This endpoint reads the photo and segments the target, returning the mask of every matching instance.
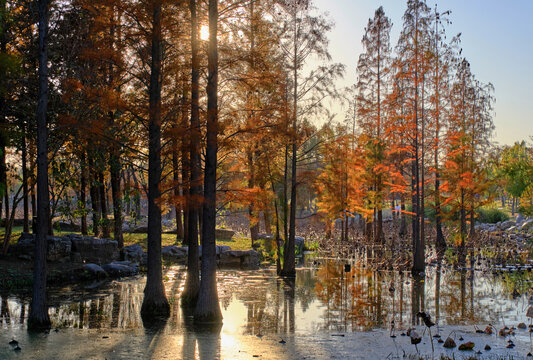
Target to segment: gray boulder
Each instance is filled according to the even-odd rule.
[[[171,262],[178,263],[182,263],[186,261],[188,254],[188,247],[181,247],[173,245],[169,245],[162,248],[162,256],[164,260]],[[216,254],[219,258],[223,252],[231,251],[231,247],[224,245],[216,245]],[[198,251],[199,258],[201,259],[202,251],[202,247],[200,244]]]
[[[217,228],[215,231],[215,235],[217,240],[219,240],[226,241],[231,240],[235,233],[235,231],[228,229],[221,229]]]
[[[172,262],[184,262],[187,257],[188,252],[188,248],[184,247],[180,247],[173,245],[163,246],[161,253],[164,260]]]
[[[50,261],[65,261],[70,259],[71,252],[72,248],[72,244],[69,238],[65,237],[47,237],[48,253],[46,258]]]
[[[121,261],[113,261],[111,264],[125,265],[126,266],[132,267],[138,269],[139,265],[140,264],[135,263],[125,260]]]
[[[77,232],[81,231],[81,226],[76,224],[72,222],[70,222],[59,220],[60,221],[56,221],[53,225],[54,229],[57,229],[61,231],[68,231]]]
[[[117,241],[109,239],[102,239],[85,236],[71,234],[66,236],[66,237],[71,239],[72,245],[72,251],[79,253],[82,259],[91,263],[104,263],[119,259],[120,254]]]
[[[147,233],[148,231],[148,226],[146,225],[141,225],[136,227],[130,232],[135,233]]]
[[[510,228],[515,225],[515,222],[511,220],[509,220],[502,222],[499,226],[499,228],[502,230],[506,230]]]
[[[47,239],[47,261],[69,261],[72,248],[70,239],[65,237],[52,237],[48,236]],[[35,236],[32,234],[23,232],[18,240],[17,244],[10,246],[9,252],[19,257],[19,258],[29,260],[33,258],[34,252]]]
[[[133,232],[134,229],[133,224],[128,223],[130,222],[124,222],[122,225],[122,232],[125,233],[129,233]]]
[[[87,276],[91,278],[95,278],[99,279],[102,278],[106,278],[108,275],[104,269],[98,265],[92,263],[88,263],[83,265],[83,269]]]
[[[305,248],[305,239],[303,237],[297,236],[295,238],[295,247],[296,249],[300,249],[300,251],[303,251]]]
[[[124,259],[131,262],[141,264],[143,264],[146,256],[141,245],[137,244],[133,244],[133,245],[126,246],[123,248],[124,254]]]
[[[219,255],[223,253],[224,252],[231,251],[231,247],[226,245],[216,245],[216,255]]]
[[[16,255],[20,258],[30,257],[30,260],[33,256],[34,244],[35,239],[33,234],[22,232],[20,237],[16,244],[9,247],[9,253]]]
[[[223,252],[232,250],[231,249],[231,247],[226,245],[216,245],[216,255],[219,256]],[[202,247],[200,244],[198,248],[199,257],[201,258],[202,254]],[[183,248],[186,249],[188,249],[188,247]]]
[[[488,232],[493,232],[498,231],[498,227],[494,225],[490,226],[487,229]]]
[[[128,262],[114,262],[107,264],[103,265],[102,268],[110,277],[123,277],[136,275],[138,273],[138,269],[135,265]]]
[[[245,269],[259,269],[259,253],[253,250],[241,251],[243,250],[231,250],[220,253],[219,266],[223,267],[227,267]]]

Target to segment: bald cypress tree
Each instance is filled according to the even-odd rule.
[[[51,324],[48,312],[46,293],[47,260],[47,238],[50,212],[49,205],[48,170],[48,162],[47,143],[48,133],[46,116],[48,101],[48,49],[47,45],[48,27],[48,0],[39,0],[38,6],[39,14],[38,36],[39,42],[39,53],[38,57],[39,65],[39,93],[37,113],[37,232],[35,241],[34,262],[34,276],[32,297],[28,322],[28,329],[33,330],[44,330],[50,328]]]
[[[282,24],[285,31],[281,37],[281,48],[286,61],[284,65],[286,67],[289,85],[288,98],[290,105],[288,112],[290,116],[290,127],[288,131],[290,135],[290,206],[288,224],[288,233],[284,244],[283,267],[281,275],[295,277],[295,248],[297,193],[298,189],[298,151],[301,144],[299,135],[302,119],[324,110],[322,106],[322,100],[329,96],[336,95],[334,81],[344,75],[344,66],[340,64],[332,64],[315,68],[308,72],[303,71],[304,66],[313,55],[329,62],[331,57],[328,51],[328,43],[327,32],[331,30],[333,24],[322,15],[314,16],[313,12],[314,8],[310,0],[280,0],[281,13],[284,18]],[[284,173],[287,177],[288,166]]]
[[[390,34],[392,24],[384,12],[383,7],[379,7],[376,11],[373,19],[369,19],[362,41],[364,52],[360,55],[357,68],[358,74],[357,91],[358,89],[357,104],[359,128],[367,134],[370,142],[369,146],[371,162],[373,166],[371,170],[373,180],[371,185],[372,201],[375,219],[371,220],[375,223],[374,242],[384,242],[382,212],[384,204],[384,187],[383,180],[384,176],[385,128],[385,120],[391,59]]]
[[[201,136],[199,112],[199,81],[200,75],[198,50],[199,50],[197,6],[196,0],[190,0],[189,4],[189,8],[191,16],[191,107],[190,128],[191,134],[189,144],[189,195],[187,203],[187,237],[186,241],[188,245],[187,277],[184,290],[181,296],[182,307],[195,307],[200,284],[199,271],[198,248],[198,226],[199,204],[198,200],[201,196],[201,152],[200,148]]]
[[[407,124],[408,145],[410,150],[411,182],[412,225],[413,263],[412,273],[422,273],[425,269],[424,209],[424,194],[423,190],[424,184],[423,178],[424,170],[424,141],[425,129],[424,86],[428,69],[426,60],[429,52],[429,28],[431,23],[430,10],[423,0],[409,0],[403,18],[404,22],[397,47],[400,73],[398,75],[406,87],[407,106],[404,113]]]
[[[162,5],[162,0],[156,0],[151,3],[153,7],[152,20],[151,49],[150,83],[149,90],[149,158],[148,181],[148,271],[141,313],[144,319],[150,320],[153,316],[168,316],[170,309],[169,303],[166,296],[162,278],[161,243],[161,208],[157,202],[161,196],[160,184],[161,180],[161,82],[162,60],[162,33],[161,29]]]
[[[194,322],[202,324],[220,324],[222,320],[222,315],[218,298],[216,274],[216,241],[215,237],[216,219],[216,175],[218,144],[217,140],[218,132],[218,49],[217,41],[218,31],[218,0],[209,0],[208,14],[209,22],[208,65],[207,98],[207,127],[205,161],[204,180],[204,198],[202,224],[202,256],[200,288],[194,316]]]

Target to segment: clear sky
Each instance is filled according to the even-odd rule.
[[[501,144],[510,144],[520,140],[530,140],[533,132],[533,0],[448,0],[438,1],[433,0],[426,3],[433,8],[436,3],[440,12],[451,10],[451,23],[446,30],[449,37],[461,32],[463,54],[470,63],[472,71],[479,80],[485,83],[491,82],[495,87],[495,110],[494,121],[496,128],[495,140]],[[391,38],[391,47],[395,46],[402,24],[402,18],[407,1],[401,0],[314,0],[315,5],[322,12],[327,12],[336,25],[330,34],[330,51],[334,62],[344,63],[347,67],[347,72],[344,80],[338,85],[348,86],[354,83],[356,78],[356,63],[362,49],[361,41],[365,27],[377,8],[382,4],[386,14],[393,23]],[[338,114],[336,119],[343,118],[345,114]]]

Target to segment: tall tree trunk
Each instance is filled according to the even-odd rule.
[[[2,222],[2,216],[5,194],[7,194],[7,175],[6,158],[5,153],[8,140],[6,118],[6,102],[4,98],[4,94],[0,92],[0,167],[0,227]],[[4,18],[2,18],[2,23],[0,23],[0,53],[5,54],[7,51],[6,28]],[[6,1],[2,1],[0,4],[0,13],[7,13],[6,5]],[[3,76],[0,80],[0,88],[5,86]],[[5,219],[6,223],[5,224],[7,227],[8,218],[8,214],[6,214]]]
[[[120,158],[116,154],[111,156],[110,161],[110,178],[112,191],[114,224],[113,226],[114,232],[114,238],[118,243],[119,250],[123,248],[124,244],[122,228],[122,211],[123,207],[122,200],[121,177],[121,169]]]
[[[114,240],[116,240],[121,251],[124,245],[122,226],[123,221],[122,214],[123,209],[122,198],[121,178],[122,168],[122,164],[120,160],[120,146],[118,140],[118,130],[116,126],[115,121],[117,115],[116,111],[111,110],[108,114],[108,125],[111,132],[111,139],[109,148],[110,152],[108,165],[110,173],[111,192],[113,208],[113,226]],[[109,16],[111,20],[110,32],[109,37],[110,42],[109,47],[114,50],[116,40],[120,41],[120,33],[116,38],[115,8],[112,4],[109,8],[110,12]],[[110,90],[115,90],[120,91],[120,89],[115,87],[114,63],[111,60],[108,65],[108,70],[109,74],[108,83]]]
[[[297,181],[296,177],[297,165],[297,150],[296,139],[294,139],[292,146],[291,173],[291,196],[289,218],[289,234],[285,246],[283,269],[281,276],[286,276],[293,277],[296,275],[295,270],[295,243],[296,223]]]
[[[257,241],[259,233],[258,219],[256,218],[254,202],[253,203],[253,199],[250,203],[248,210],[250,221],[250,229],[251,245],[253,248],[255,240]],[[248,151],[248,164],[250,175],[248,182],[248,188],[252,190],[255,186],[254,161],[253,163],[254,156],[253,152],[250,148]]]
[[[161,0],[154,0],[153,7],[151,50],[151,66],[149,94],[149,158],[148,181],[148,271],[146,285],[144,291],[144,298],[141,309],[141,314],[145,322],[152,320],[154,316],[169,317],[170,307],[165,292],[162,276],[161,247],[161,210],[157,202],[161,196],[160,184],[161,180],[161,79],[162,47],[161,14],[162,7]]]
[[[28,180],[27,157],[27,148],[26,133],[22,137],[22,169],[23,203],[23,231],[27,233],[29,232],[30,225],[29,214],[29,199]],[[24,132],[26,132],[26,126],[24,126]]]
[[[190,0],[189,7],[191,15],[191,48],[192,52],[191,63],[191,108],[189,152],[189,195],[187,198],[187,231],[188,257],[187,276],[185,286],[181,298],[182,307],[195,308],[200,287],[199,267],[198,230],[198,216],[201,202],[200,199],[202,192],[201,182],[200,143],[201,139],[199,112],[199,84],[198,29],[197,6],[196,0]]]
[[[419,274],[425,270],[425,264],[423,243],[420,236],[420,222],[421,216],[423,217],[420,212],[420,169],[419,146],[419,72],[419,67],[418,30],[418,9],[416,10],[415,29],[415,63],[414,80],[415,94],[414,109],[415,127],[414,131],[415,135],[414,144],[414,160],[412,166],[412,192],[413,190],[412,201],[413,222],[412,227],[413,231],[412,235],[413,241],[413,266],[412,270],[413,274]]]
[[[80,204],[82,208],[81,215],[81,231],[82,235],[87,235],[88,233],[87,219],[86,210],[87,209],[86,202],[87,177],[86,156],[84,150],[80,157],[80,165],[81,169],[80,170],[81,174],[80,179]]]
[[[182,189],[182,193],[184,197],[183,214],[183,243],[186,244],[188,243],[189,234],[188,225],[189,211],[189,207],[190,183],[191,179],[190,172],[190,145],[187,144],[187,140],[184,140],[182,146],[181,173],[182,183],[181,185]]]
[[[202,251],[201,280],[197,304],[194,315],[194,322],[199,323],[222,324],[222,315],[218,299],[216,272],[216,241],[215,237],[216,219],[216,183],[218,119],[218,55],[217,42],[218,0],[209,0],[209,8],[208,12],[209,22],[208,67],[207,96],[207,133],[205,158],[204,193],[204,201],[202,223]]]
[[[132,196],[131,175],[129,169],[126,169],[123,173],[124,190],[127,195],[126,196],[126,214],[130,217],[131,211]]]
[[[288,145],[286,145],[285,148],[284,174],[283,189],[283,212],[284,238],[284,249],[287,245],[288,235],[288,222],[289,224],[288,215],[288,211],[289,213],[288,206]]]
[[[370,247],[372,238],[373,230],[373,222],[368,219],[365,219],[365,224],[364,231],[366,238],[368,247],[369,245]]]
[[[418,180],[418,174],[417,159],[412,164],[412,182],[411,186],[412,190],[412,232],[413,254],[413,266],[412,271],[415,275],[423,271],[423,264],[421,267],[420,261],[421,257],[423,260],[423,254],[421,254],[420,241],[419,243],[420,233],[419,235],[420,227],[420,212],[419,205]]]
[[[406,235],[407,233],[407,224],[405,210],[405,202],[402,194],[400,201],[400,210],[401,208],[400,217],[401,215],[400,223],[399,236],[402,237]]]
[[[101,170],[98,174],[99,191],[100,201],[101,212],[102,224],[102,238],[110,238],[110,230],[108,214],[107,197],[107,192],[104,175]]]
[[[181,185],[180,187],[179,164],[179,153],[178,148],[177,139],[172,139],[172,162],[174,186],[174,198],[175,196],[174,205],[175,214],[176,230],[176,240],[183,240],[183,228],[181,204],[179,199],[181,195],[180,191]]]
[[[293,41],[294,45],[293,52],[293,95],[292,104],[293,108],[292,131],[293,131],[292,138],[291,180],[291,198],[289,218],[289,234],[285,246],[283,270],[281,275],[293,277],[295,276],[295,244],[296,222],[297,190],[297,145],[298,95],[298,44],[297,40],[298,34],[296,23],[296,10],[294,13],[294,28]]]
[[[441,130],[440,121],[440,102],[439,67],[440,63],[439,56],[439,40],[438,36],[439,32],[438,29],[439,21],[435,21],[435,33],[437,36],[435,43],[436,50],[435,51],[436,56],[435,77],[435,89],[436,93],[435,110],[435,137],[434,156],[435,178],[435,212],[436,234],[436,247],[438,253],[441,257],[446,249],[446,242],[442,231],[441,218],[440,193],[440,177],[439,168],[440,128]],[[438,12],[436,8],[434,12]],[[437,276],[440,276],[439,271]],[[439,266],[440,268],[440,261]]]
[[[465,198],[464,189],[461,188],[460,193],[460,230],[460,239],[461,237],[459,248],[459,265],[464,267],[466,258],[465,250],[466,228],[466,217],[465,202]]]
[[[278,201],[277,195],[274,200],[275,219],[276,223],[275,228],[275,240],[277,256],[276,261],[276,269],[278,276],[281,272],[281,259],[280,236],[280,221]],[[273,192],[275,192],[275,187],[269,160],[267,153],[267,166],[269,177],[271,187]]]
[[[377,208],[377,218],[376,237],[377,243],[382,244],[384,244],[385,236],[384,238],[383,225],[383,212],[381,208]],[[378,190],[379,193],[382,190]]]
[[[422,73],[421,96],[421,144],[420,169],[419,171],[421,179],[418,186],[420,195],[420,227],[419,244],[420,249],[419,254],[423,258],[425,254],[425,113],[424,108],[425,90],[425,77]],[[426,262],[425,259],[419,260],[418,260],[420,266],[422,261]],[[425,269],[425,264],[423,266]]]
[[[94,168],[95,165],[91,155],[89,152],[88,160],[90,176],[90,193],[92,208],[92,213],[93,232],[95,237],[101,237],[102,234],[101,229],[101,212],[99,191],[98,182],[96,172]]]
[[[175,207],[176,221],[176,228],[177,232],[176,236],[176,240],[181,240],[182,242],[186,242],[185,233],[185,228],[188,226],[185,223],[185,217],[183,211],[184,208],[182,199],[186,193],[184,186],[184,182],[188,181],[187,172],[184,168],[187,166],[186,158],[189,153],[187,142],[183,136],[179,147],[177,136],[177,133],[172,145],[173,147],[173,174],[176,185],[174,192],[175,196],[180,198],[180,202],[177,202]],[[187,97],[187,76],[182,73],[182,94],[180,102],[181,110],[180,122],[176,115],[176,131],[181,125],[184,130],[187,126],[189,120],[188,116]],[[181,171],[182,175],[180,179],[180,162],[180,149],[181,151]]]
[[[437,248],[439,252],[445,252],[447,245],[443,234],[441,220],[440,192],[440,175],[438,171],[438,165],[437,152],[435,152],[435,158],[436,160],[435,164],[436,168],[435,179],[435,207],[436,215],[435,213],[436,227],[436,242]]]
[[[36,154],[32,154],[31,151],[34,147],[32,146],[33,142],[30,138],[30,171],[32,182],[31,180],[30,193],[31,200],[32,218],[32,231],[33,233],[34,222],[36,223],[37,209],[36,190],[35,192],[36,185],[35,176],[34,178],[35,164]]]
[[[249,53],[249,71],[253,74],[255,70],[255,35],[256,28],[254,25],[254,10],[255,2],[251,0],[250,4],[249,25],[250,46]],[[251,200],[248,209],[250,221],[250,228],[251,246],[254,247],[255,240],[257,241],[259,233],[259,217],[256,213],[255,201]],[[255,186],[255,176],[254,159],[255,153],[254,148],[256,147],[255,142],[247,149],[249,171],[248,188],[252,190]],[[253,119],[254,115],[254,91],[247,91],[247,105],[250,110],[248,115],[249,119]]]
[[[39,24],[38,28],[39,38],[39,97],[37,111],[37,207],[37,232],[35,242],[34,264],[32,300],[30,307],[30,314],[28,320],[28,329],[38,331],[50,328],[51,324],[48,312],[46,289],[47,263],[47,250],[48,218],[50,214],[49,207],[47,140],[48,135],[46,114],[48,99],[48,53],[47,44],[48,22],[48,0],[39,0]]]

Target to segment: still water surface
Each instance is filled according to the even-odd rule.
[[[166,290],[172,305],[172,314],[169,320],[158,329],[145,329],[139,313],[142,301],[145,277],[138,277],[105,284],[95,289],[67,288],[52,292],[50,313],[55,331],[49,334],[31,335],[25,330],[30,299],[3,293],[0,303],[0,359],[253,359],[367,359],[402,358],[417,351],[407,336],[401,336],[411,326],[423,335],[424,326],[416,317],[417,312],[426,310],[438,324],[432,328],[432,334],[440,333],[444,338],[450,335],[460,344],[459,337],[474,341],[483,358],[499,358],[503,355],[521,358],[531,351],[531,336],[528,330],[517,330],[512,339],[517,346],[507,350],[508,338],[476,334],[476,327],[483,329],[490,323],[497,329],[529,321],[525,315],[531,290],[533,275],[527,271],[454,271],[445,267],[429,268],[424,279],[415,280],[405,273],[368,270],[353,262],[348,269],[343,262],[324,261],[318,266],[298,269],[296,279],[292,281],[277,277],[274,269],[251,271],[220,270],[218,274],[220,298],[224,319],[223,327],[215,332],[195,331],[190,325],[190,318],[179,308],[179,297],[185,278],[184,268],[172,267],[166,270]],[[435,340],[433,352],[427,330],[418,349],[426,358],[439,358],[442,353],[460,359],[474,354],[444,349]],[[23,350],[16,352],[8,342],[16,338]],[[483,349],[487,343],[493,348],[489,353]],[[390,337],[392,323],[396,337]]]

